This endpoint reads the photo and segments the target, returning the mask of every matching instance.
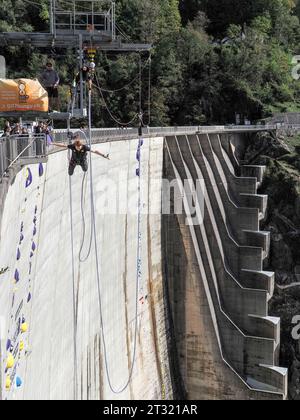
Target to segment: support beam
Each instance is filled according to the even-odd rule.
[[[78,48],[78,35],[70,34],[58,35],[54,38],[53,34],[49,33],[42,33],[19,32],[15,33],[0,33],[0,41],[2,45],[11,46],[18,45],[16,46],[29,45],[34,47],[43,48],[55,47],[60,48]],[[131,52],[148,51],[152,48],[152,44],[145,44],[139,43],[135,44],[123,43],[119,37],[115,41],[111,41],[110,37],[110,33],[98,35],[92,35],[88,33],[83,33],[82,35],[83,45],[89,45],[92,43],[93,47],[101,49],[103,51],[113,51],[122,53]]]

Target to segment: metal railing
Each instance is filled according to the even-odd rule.
[[[47,143],[47,138],[45,134],[38,135],[32,134],[16,135],[0,138],[0,176],[2,177],[9,168],[17,161],[22,165],[33,163],[47,157],[48,152]],[[284,129],[282,125],[276,125],[271,125],[233,126],[194,126],[172,127],[143,127],[143,137],[163,137],[175,135],[181,135],[201,133],[223,133],[246,132],[273,130]],[[135,139],[139,137],[139,130],[136,128],[113,128],[109,129],[92,129],[92,143],[98,143]],[[69,139],[67,130],[54,130],[53,137],[56,142],[68,143]],[[285,128],[291,128],[291,126],[285,126]],[[74,128],[73,132],[79,131]]]
[[[77,13],[73,14],[72,12],[57,12],[56,19],[56,32],[59,33],[74,31],[75,33],[83,31],[95,32],[97,31],[101,32],[102,31],[109,32],[111,28],[110,27],[110,21],[109,16],[105,13],[97,13],[93,14],[85,13]]]
[[[25,135],[14,135],[0,138],[0,176],[2,177],[17,161],[21,164],[26,165],[24,164],[31,163],[42,158],[46,158],[47,154],[47,140],[45,134],[27,134]]]
[[[68,33],[78,34],[88,32],[92,34],[99,33],[103,33],[109,35],[114,41],[115,37],[115,4],[113,1],[95,0],[85,0],[85,4],[71,0],[65,4],[60,4],[60,2],[56,0],[52,0],[51,7],[51,28],[53,35]]]
[[[148,137],[162,137],[176,135],[180,135],[202,133],[223,133],[242,132],[265,131],[277,130],[277,125],[253,125],[251,126],[193,126],[171,127],[143,127],[143,136]],[[92,142],[105,142],[138,138],[139,130],[136,128],[113,128],[111,129],[92,129]],[[56,142],[68,142],[67,134],[68,134],[67,130],[55,130],[54,135]],[[77,132],[75,128],[72,132]]]

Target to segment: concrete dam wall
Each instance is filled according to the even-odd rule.
[[[196,134],[145,138],[142,146],[138,139],[119,140],[93,146],[104,153],[110,153],[112,161],[93,156],[93,182],[95,218],[92,211],[89,173],[84,180],[80,167],[70,181],[67,172],[67,153],[52,151],[47,162],[24,167],[11,176],[0,188],[2,197],[0,249],[1,365],[1,400],[35,399],[148,399],[169,400],[177,398],[202,399],[285,399],[287,394],[287,371],[278,365],[280,342],[280,319],[268,317],[268,303],[274,291],[274,274],[263,270],[270,246],[269,234],[258,229],[267,209],[267,197],[256,194],[265,168],[239,165],[239,155],[244,143],[244,134]],[[171,208],[176,207],[176,200],[182,200],[183,210],[181,214],[165,214],[161,211],[170,191],[165,191],[163,179],[179,187],[179,196],[171,194]],[[201,179],[201,211],[196,213],[193,224],[187,222],[187,217],[194,212],[195,199],[192,186],[196,184]],[[180,189],[187,179],[190,190]]]

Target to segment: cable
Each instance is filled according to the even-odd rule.
[[[100,274],[99,265],[99,250],[97,238],[97,226],[95,214],[94,192],[93,181],[93,172],[92,157],[90,153],[90,174],[91,200],[93,212],[94,247],[95,248],[96,266],[97,280],[98,292],[99,306],[100,322],[105,364],[106,375],[110,389],[114,394],[120,394],[126,390],[130,384],[133,375],[136,358],[137,347],[138,329],[138,300],[139,286],[141,275],[141,175],[141,168],[140,149],[142,145],[142,141],[140,138],[138,151],[139,155],[139,180],[138,191],[139,195],[138,202],[138,241],[136,283],[136,296],[135,319],[135,325],[134,344],[132,360],[128,379],[125,384],[118,390],[114,389],[111,379],[108,360],[108,355],[104,325],[102,305],[102,295]],[[92,103],[91,98],[91,91],[89,91],[89,127],[90,145],[91,143],[91,107]]]
[[[88,251],[85,257],[82,257],[82,253],[84,245],[86,232],[86,226],[84,208],[84,196],[85,194],[84,189],[86,178],[86,173],[84,173],[83,180],[82,179],[81,198],[81,208],[82,222],[83,230],[81,246],[80,245],[79,260],[82,264],[83,263],[87,261],[90,255],[92,247],[93,234],[92,223],[92,217],[91,220],[91,231],[89,245]],[[91,215],[92,213],[92,208],[91,210]]]
[[[92,216],[92,206],[91,209],[91,232],[88,251],[86,257],[82,257],[82,253],[84,245],[86,232],[86,226],[84,208],[84,195],[85,195],[84,191],[84,187],[86,179],[86,173],[84,173],[82,182],[81,193],[81,211],[83,230],[81,246],[80,245],[79,259],[80,263],[83,263],[87,261],[89,257],[91,252],[93,235]],[[91,139],[88,138],[86,134],[83,130],[76,130],[79,132],[83,134],[85,138],[87,145],[88,143],[91,150],[92,144]]]
[[[77,316],[76,305],[75,282],[75,268],[74,259],[75,261],[74,254],[74,242],[73,219],[73,210],[72,187],[72,183],[71,176],[69,176],[69,183],[70,205],[70,214],[71,236],[71,244],[72,266],[72,275],[73,297],[73,328],[74,334],[73,332],[74,348],[74,399],[76,402],[77,398],[78,379],[77,374],[77,319],[76,321]]]
[[[140,53],[139,58],[139,114],[140,118],[141,118],[143,114],[142,107],[142,58]]]
[[[152,83],[151,77],[152,79],[152,57],[150,52],[149,59],[149,64],[148,83],[148,122],[147,126],[151,127],[152,109],[152,85],[151,81]]]
[[[66,8],[72,8],[67,11],[73,11],[74,2],[70,0],[56,0],[56,8],[59,12],[62,11],[66,11],[65,7]],[[85,9],[85,5],[78,5],[75,0],[76,7],[76,11],[77,10],[81,8],[80,12],[81,11],[87,11],[89,10]]]
[[[143,113],[141,113],[142,117],[142,125],[145,126],[150,126],[151,124],[151,93],[152,87],[151,80],[152,72],[151,74],[152,68],[152,57],[150,52],[147,62],[148,63],[149,61],[148,80],[148,122],[146,125],[143,119]],[[139,82],[142,84],[142,81]],[[140,100],[141,102],[141,97]]]
[[[139,72],[137,76],[130,82],[119,89],[111,90],[103,89],[100,85],[97,73],[95,73],[95,76],[97,84],[93,84],[99,91],[105,107],[111,118],[119,125],[123,126],[127,126],[133,123],[138,116],[141,121],[143,126],[150,126],[151,122],[151,79],[152,59],[150,54],[148,59],[142,67],[142,58],[140,53],[139,56]],[[110,93],[114,93],[119,92],[125,89],[134,83],[139,78],[139,113],[134,116],[132,120],[127,123],[123,123],[114,116],[110,110],[107,102],[104,97],[103,92]],[[144,70],[149,63],[148,82],[148,124],[145,124],[143,120],[142,99],[142,76]]]
[[[76,12],[82,13],[83,14],[91,12],[91,7],[89,7],[90,2],[86,5],[78,3],[76,0],[72,1],[73,0],[55,0],[57,1],[56,6],[57,11],[60,12],[72,12],[73,14],[74,6],[74,2],[75,4]],[[98,10],[94,10],[95,13],[103,13],[107,12],[111,10],[109,4],[105,4],[107,3],[111,3],[111,1],[107,0],[106,2],[102,0],[101,4],[102,3],[104,3],[106,7],[105,9],[101,8],[101,10],[98,6]],[[82,0],[81,3],[82,3],[86,0]],[[100,2],[100,0],[98,0],[98,5]]]
[[[123,38],[130,43],[131,41],[131,40],[127,35],[123,29],[121,28],[119,24],[115,23],[116,28]]]
[[[137,119],[138,115],[139,114],[135,114],[135,116],[128,122],[123,122],[117,119],[112,113],[109,108],[105,99],[100,85],[97,76],[97,74],[95,74],[97,84],[95,86],[94,82],[93,84],[98,90],[99,91],[103,101],[106,109],[113,121],[115,121],[118,125],[123,126],[128,126],[130,125]]]
[[[30,0],[22,0],[25,2],[40,9],[44,8],[44,5]]]
[[[126,88],[130,86],[138,79],[139,79],[140,75],[139,74],[133,78],[129,83],[125,85],[121,88],[113,90],[109,90],[107,89],[101,88],[102,92],[109,93],[116,93],[126,89]],[[149,62],[150,62],[150,58],[149,58],[144,65],[142,69],[142,72],[146,67]]]
[[[101,90],[102,89],[97,86],[96,87],[98,88],[105,106],[105,107],[111,118],[114,121],[119,125],[122,126],[128,126],[132,124],[138,117],[138,114],[135,114],[133,118],[129,121],[127,122],[123,122],[117,119],[111,112],[109,108]]]

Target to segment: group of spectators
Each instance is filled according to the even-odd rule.
[[[47,136],[46,137],[48,145],[52,143],[53,139],[52,132],[53,130],[51,126],[45,122],[41,121],[37,123],[23,125],[23,127],[21,123],[16,123],[12,125],[9,121],[5,121],[4,132],[2,137],[19,136],[39,135],[43,134]]]
[[[53,142],[53,129],[49,123],[42,121],[28,124],[16,123],[11,123],[10,121],[6,121],[4,127],[2,135],[0,133],[0,137],[5,138],[12,136],[20,136],[20,138],[24,138],[26,136],[31,136],[45,134],[46,136],[48,146]],[[58,73],[51,62],[48,62],[45,68],[39,78],[40,82],[47,92],[49,97],[49,112],[60,112],[59,90],[60,78]],[[89,65],[84,65],[80,71],[76,75],[70,88],[72,103],[79,92],[81,79],[85,83],[86,83],[89,89],[92,89],[92,84],[95,67],[94,63],[89,63]]]
[[[4,128],[4,132],[2,137],[8,137],[12,135],[23,135],[28,134],[28,130],[26,127],[22,127],[20,123],[17,123],[13,125],[12,126],[8,120],[5,124]]]

